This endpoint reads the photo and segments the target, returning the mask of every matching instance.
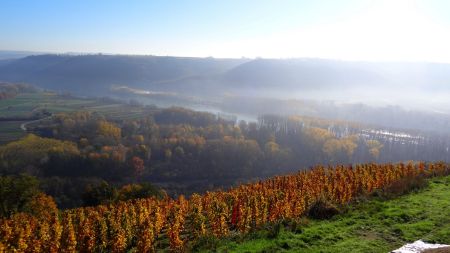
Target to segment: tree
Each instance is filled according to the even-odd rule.
[[[138,144],[143,144],[145,139],[144,140],[144,136],[142,135],[134,135],[133,138],[134,142]]]
[[[325,154],[327,154],[331,161],[335,162],[337,161],[342,162],[346,162],[346,161],[351,159],[352,155],[357,146],[355,137],[351,136],[352,137],[348,137],[340,139],[334,139],[336,138],[329,139],[325,142],[322,149]]]
[[[277,153],[278,151],[279,153],[280,148],[278,144],[277,143],[273,141],[270,141],[266,143],[264,147],[264,152],[265,150],[266,154],[268,154],[272,155]]]
[[[308,136],[311,143],[316,146],[322,147],[322,146],[326,141],[335,137],[334,134],[325,129],[313,127],[306,130],[305,131],[306,135]]]
[[[93,206],[101,204],[107,204],[115,202],[117,198],[118,194],[117,189],[114,187],[110,185],[105,181],[103,181],[98,185],[88,185],[85,191],[82,195],[83,201],[86,206]]]
[[[177,158],[178,157],[180,158],[183,157],[185,153],[183,148],[181,146],[177,146],[174,151]]]
[[[164,152],[165,159],[168,161],[170,161],[170,160],[172,156],[172,151],[170,149],[166,149]]]
[[[371,155],[375,160],[378,159],[380,152],[383,146],[379,141],[375,140],[367,140],[366,142],[366,146],[367,146]]]
[[[0,169],[2,169],[8,173],[17,173],[23,172],[30,166],[38,167],[47,161],[50,154],[57,154],[68,157],[73,156],[78,156],[80,153],[75,143],[67,141],[63,141],[47,138],[42,138],[32,134],[30,134],[25,137],[17,141],[8,143],[7,145],[0,147]],[[33,170],[31,173],[35,173]]]
[[[149,183],[142,183],[140,184],[128,184],[121,187],[118,191],[118,199],[123,201],[133,199],[137,199],[148,198],[154,196],[160,198],[163,196],[161,191],[157,188]]]
[[[131,160],[131,166],[133,171],[132,174],[136,177],[138,177],[142,175],[144,171],[145,167],[144,166],[144,161],[140,158],[136,156],[133,156]]]
[[[33,215],[39,219],[47,221],[51,219],[53,217],[58,214],[58,209],[54,200],[52,197],[40,192],[33,196],[30,201],[26,204],[24,210],[26,210],[24,211]]]
[[[4,176],[0,177],[0,199],[1,203],[0,208],[0,217],[7,217],[15,213],[20,212],[27,212],[33,214],[40,214],[39,207],[39,203],[43,200],[48,201],[52,206],[54,203],[42,193],[39,188],[39,182],[37,178],[31,176],[25,175],[20,175],[18,176]]]
[[[103,121],[99,121],[97,125],[97,132],[98,134],[107,138],[111,138],[115,140],[117,143],[121,138],[121,128],[118,127],[114,124],[107,121],[101,120]]]

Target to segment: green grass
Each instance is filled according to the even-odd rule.
[[[7,122],[0,121],[0,144],[5,143],[16,140],[24,136],[26,134],[20,129],[20,125],[25,121],[5,121]]]
[[[0,100],[0,117],[26,117],[30,116],[32,111],[38,109],[46,109],[52,113],[78,111],[83,110],[102,113],[107,117],[111,116],[116,117],[126,116],[130,114],[135,114],[142,115],[143,109],[139,107],[132,107],[121,103],[111,102],[93,99],[86,99],[71,97],[70,98],[57,95],[53,93],[43,93],[28,93],[20,94],[16,97],[11,99]]]
[[[296,225],[294,229],[292,225],[281,226],[280,232],[274,238],[270,236],[271,228],[255,232],[245,236],[235,236],[231,238],[223,239],[203,247],[202,252],[334,252],[388,252],[410,242],[421,239],[430,242],[450,244],[450,176],[439,178],[431,179],[428,187],[419,191],[390,200],[374,199],[351,205],[345,213],[324,221],[310,220],[304,220],[301,225]]]
[[[144,114],[144,109],[141,107],[135,107],[120,103],[94,99],[86,99],[71,97],[66,97],[60,96],[54,93],[39,92],[37,93],[27,93],[19,94],[16,98],[0,100],[0,118],[27,118],[31,117],[34,110],[45,109],[51,113],[81,111],[88,111],[100,113],[108,119],[114,120],[127,119],[134,119],[141,118]],[[16,140],[23,136],[24,134],[19,125],[27,121],[0,121],[0,144]]]
[[[46,109],[52,112],[72,111],[80,108],[81,105],[85,105],[91,103],[92,101],[73,98],[65,98],[57,95],[53,93],[46,93],[43,92],[39,93],[26,93],[20,94],[16,97],[11,99],[0,100],[0,117],[29,117],[32,113],[33,110],[40,109]]]

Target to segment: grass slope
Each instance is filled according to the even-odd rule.
[[[273,231],[258,231],[243,238],[238,236],[213,243],[213,247],[202,251],[207,252],[211,251],[222,252],[366,252],[388,252],[401,246],[406,243],[421,239],[431,242],[450,244],[450,176],[432,179],[428,187],[417,192],[402,196],[391,200],[373,199],[350,206],[348,211],[329,220],[322,221],[312,220],[306,220],[293,229],[282,226],[278,234],[274,236],[270,236]]]

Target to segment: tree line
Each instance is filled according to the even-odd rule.
[[[34,86],[28,84],[16,83],[10,83],[0,82],[0,100],[4,99],[8,99],[16,97],[19,93],[34,93],[38,91],[38,90],[39,89]]]

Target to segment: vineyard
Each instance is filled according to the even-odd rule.
[[[187,250],[188,244],[204,236],[224,237],[233,233],[247,233],[260,227],[265,223],[300,218],[305,215],[311,205],[323,198],[337,204],[347,204],[359,196],[369,194],[401,180],[450,174],[450,167],[444,163],[401,163],[397,164],[365,164],[361,165],[328,167],[318,166],[307,171],[301,171],[295,174],[275,177],[264,181],[239,186],[228,191],[209,192],[203,195],[195,194],[188,199],[181,196],[177,199],[166,198],[162,199],[155,198],[135,200],[104,206],[88,207],[68,210],[57,213],[34,216],[21,213],[0,221],[0,252],[125,252],[131,250],[139,252],[152,252],[162,249],[169,249],[174,252],[181,252]]]

